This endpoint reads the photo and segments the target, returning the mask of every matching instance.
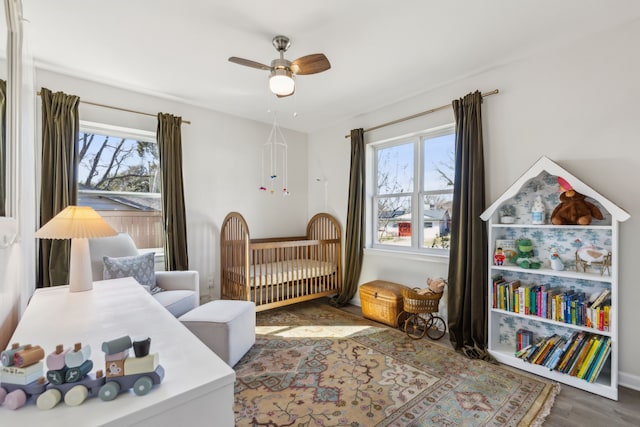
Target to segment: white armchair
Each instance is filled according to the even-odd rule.
[[[157,271],[155,275],[156,285],[163,290],[152,295],[175,316],[178,317],[193,309],[199,305],[199,279],[197,271]],[[96,239],[89,239],[92,273],[93,281],[103,280],[104,264],[103,257],[124,257],[140,255],[131,236],[126,233],[121,233],[116,236]]]

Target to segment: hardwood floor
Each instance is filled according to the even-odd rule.
[[[561,383],[561,390],[556,399],[550,413],[545,420],[544,427],[598,427],[602,426],[619,427],[635,427],[640,426],[640,391],[623,387],[619,387],[619,398],[617,402]],[[350,305],[342,309],[356,315],[362,315],[360,307]],[[444,336],[440,341],[444,344],[448,343],[448,337]]]

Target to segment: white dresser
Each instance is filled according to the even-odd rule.
[[[0,406],[0,418],[2,425],[91,426],[151,426],[155,427],[185,425],[194,426],[205,425],[234,426],[233,400],[235,372],[203,344],[139,285],[131,278],[95,282],[93,291],[70,293],[67,286],[36,290],[10,342],[39,345],[49,354],[59,343],[71,348],[75,342],[91,345],[94,370],[104,369],[104,354],[101,350],[101,343],[124,335],[151,337],[151,352],[157,352],[166,373],[162,383],[143,396],[137,396],[131,392],[123,392],[114,401],[105,402],[96,397],[89,399],[78,407],[68,407],[62,402],[50,410],[39,410],[33,402],[15,411]]]

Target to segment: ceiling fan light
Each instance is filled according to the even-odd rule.
[[[295,88],[295,83],[292,76],[291,72],[285,69],[275,69],[271,74],[269,81],[269,87],[272,92],[277,95],[284,96],[289,95],[293,93]]]

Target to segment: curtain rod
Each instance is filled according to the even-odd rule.
[[[448,108],[452,107],[452,104],[447,104],[411,115],[401,118],[368,128],[363,130],[364,133],[379,129],[384,127],[402,122],[415,118],[426,115]],[[498,89],[482,94],[481,96],[484,97],[500,93]],[[345,135],[345,138],[350,138],[350,135]]]
[[[127,112],[143,115],[154,117],[157,117],[157,114],[153,114],[134,110],[122,108],[123,107],[117,107],[104,104],[96,103],[80,99],[80,102],[86,104],[101,107],[122,111]],[[182,119],[182,123],[190,125],[192,122]],[[41,92],[39,90],[36,95],[41,96]]]

